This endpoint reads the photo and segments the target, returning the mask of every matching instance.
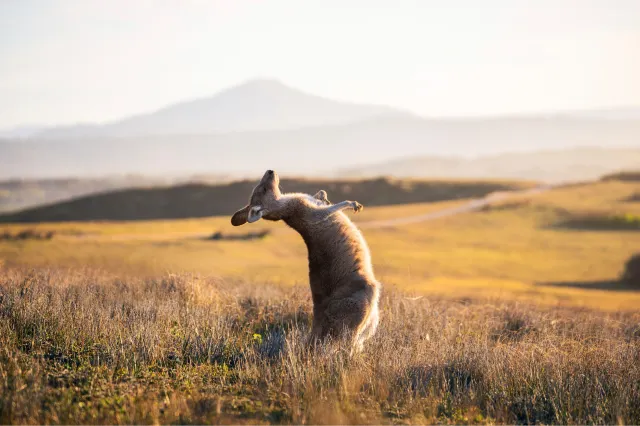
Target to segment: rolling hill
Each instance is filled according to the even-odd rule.
[[[218,185],[190,184],[159,188],[128,189],[81,197],[73,200],[24,210],[20,212],[0,215],[0,222],[51,222],[66,221],[170,219],[229,215],[246,204],[250,194],[256,184],[255,180]],[[483,196],[492,192],[525,187],[533,184],[520,182],[488,181],[483,182],[399,180],[381,178],[361,181],[345,180],[330,181],[324,180],[282,179],[281,187],[288,192],[314,193],[321,189],[327,190],[331,201],[349,199],[358,200],[366,206],[388,205],[447,200]]]
[[[361,178],[382,175],[401,177],[431,177],[492,178],[501,177],[506,178],[529,179],[551,182],[566,181],[590,180],[621,169],[634,169],[640,165],[640,149],[575,148],[566,150],[550,151],[541,151],[522,153],[510,153],[472,158],[448,157],[416,157],[396,159],[380,163],[340,170],[337,172],[340,176]]]
[[[387,161],[393,158],[420,156],[451,156],[460,157],[497,155],[502,153],[569,149],[577,146],[626,147],[640,148],[640,120],[619,121],[569,118],[557,119],[524,118],[516,119],[466,120],[431,120],[412,117],[382,117],[354,123],[292,130],[248,132],[203,135],[174,135],[121,138],[73,139],[56,140],[44,139],[25,140],[18,143],[0,142],[0,178],[96,177],[117,174],[161,175],[166,174],[248,174],[271,167],[283,173],[309,175]],[[567,156],[567,167],[573,160]]]
[[[0,213],[20,210],[40,205],[51,204],[87,195],[129,188],[143,188],[183,184],[196,181],[202,183],[217,183],[229,181],[229,177],[222,175],[217,175],[178,177],[168,175],[156,176],[122,175],[124,176],[109,176],[92,179],[69,178],[65,179],[19,179],[0,181]]]

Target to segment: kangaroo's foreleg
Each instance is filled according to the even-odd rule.
[[[346,200],[348,201],[343,201],[339,203],[328,206],[324,206],[317,208],[318,212],[327,214],[327,216],[346,209],[353,209],[354,212],[360,212],[364,208],[363,205],[356,201]]]
[[[331,203],[328,199],[328,196],[326,191],[325,190],[321,190],[312,197],[322,202],[326,205],[331,205]]]

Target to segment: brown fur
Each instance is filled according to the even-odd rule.
[[[234,214],[231,221],[235,227],[262,218],[268,220],[282,220],[301,235],[308,249],[309,273],[314,313],[311,337],[312,341],[329,337],[348,337],[355,348],[360,350],[364,341],[375,333],[378,321],[378,302],[381,284],[374,277],[369,250],[361,233],[341,210],[349,207],[358,213],[363,206],[351,200],[331,205],[324,190],[312,197],[306,194],[281,194],[279,187],[279,178],[275,172],[267,171],[258,185],[254,188],[249,204]]]

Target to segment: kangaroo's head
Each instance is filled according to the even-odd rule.
[[[258,184],[253,190],[250,199],[249,204],[235,213],[231,220],[232,225],[239,226],[248,222],[251,223],[255,222],[262,218],[268,220],[280,220],[279,210],[282,208],[278,201],[282,195],[279,186],[279,178],[276,172],[272,170],[267,170]]]

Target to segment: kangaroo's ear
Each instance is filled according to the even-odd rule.
[[[248,205],[243,208],[234,213],[234,214],[231,219],[231,222],[233,226],[239,226],[244,224],[247,223],[248,215],[250,207],[249,205]]]

